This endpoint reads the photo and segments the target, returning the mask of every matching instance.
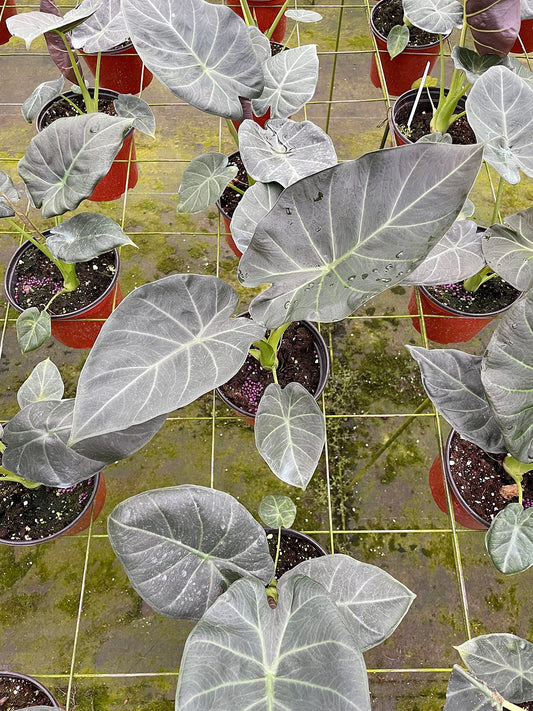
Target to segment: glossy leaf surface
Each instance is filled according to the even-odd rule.
[[[232,582],[243,576],[256,576],[263,583],[258,583],[262,589],[274,577],[274,564],[270,556],[265,532],[260,525],[238,501],[226,493],[200,486],[185,485],[143,492],[122,502],[111,512],[108,521],[108,533],[113,550],[124,567],[134,589],[157,612],[171,617],[198,620]]]
[[[505,574],[514,574],[524,571],[533,566],[533,508],[524,509],[519,503],[510,503],[494,518],[486,535],[486,547],[492,561],[498,570]],[[532,688],[529,693],[533,693]]]
[[[65,13],[63,17],[51,13],[36,11],[27,12],[15,15],[6,19],[6,23],[11,34],[22,39],[26,42],[26,49],[29,50],[34,39],[47,32],[54,30],[58,30],[65,33],[72,29],[77,25],[83,22],[94,12],[94,8],[90,10],[81,7],[77,7]]]
[[[407,26],[402,24],[403,25],[395,25],[390,31],[387,37],[387,50],[391,59],[392,59],[399,55],[408,45],[410,36],[409,29]]]
[[[296,504],[287,496],[275,495],[267,495],[261,500],[258,510],[258,514],[262,522],[267,526],[273,528],[290,528],[294,522],[297,513]]]
[[[228,157],[221,153],[209,152],[192,159],[185,169],[179,189],[178,196],[178,213],[198,213],[215,204],[222,194],[227,185],[237,174],[238,170],[237,166],[228,164]]]
[[[16,323],[17,339],[21,349],[22,353],[30,352],[40,347],[51,335],[51,321],[50,314],[46,311],[41,311],[36,307],[29,307],[22,312],[18,317]]]
[[[17,393],[17,401],[21,409],[34,402],[50,400],[61,400],[64,393],[64,385],[59,370],[51,360],[48,358],[36,365],[28,377],[21,386]]]

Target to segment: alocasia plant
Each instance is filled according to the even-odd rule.
[[[117,505],[108,519],[109,539],[134,588],[154,610],[171,617],[198,621],[185,644],[176,696],[176,709],[183,711],[257,707],[315,708],[318,695],[325,708],[346,708],[371,711],[367,675],[362,653],[389,637],[406,614],[415,596],[405,586],[373,565],[362,563],[344,555],[332,555],[303,562],[277,580],[277,604],[267,600],[267,589],[275,570],[264,530],[238,501],[226,493],[198,486],[187,485],[144,492]]]

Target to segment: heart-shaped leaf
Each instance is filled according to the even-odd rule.
[[[58,119],[48,126],[31,140],[25,155],[18,163],[18,171],[24,181],[36,207],[41,207],[44,218],[56,216],[78,207],[82,200],[90,196],[99,180],[108,172],[114,159],[122,144],[124,136],[131,126],[131,121],[98,113]]]
[[[276,183],[264,183],[258,182],[247,189],[239,202],[231,220],[230,227],[233,239],[238,249],[243,253],[249,245],[258,223],[272,208],[282,191],[282,187]]]
[[[15,15],[6,19],[7,26],[11,34],[22,39],[26,42],[26,49],[29,50],[34,39],[47,32],[55,30],[65,33],[68,32],[91,16],[95,9],[87,10],[79,6],[67,12],[63,17],[50,13],[37,11],[33,11]]]
[[[261,65],[270,58],[272,54],[270,42],[266,36],[255,26],[249,26],[248,29],[253,48],[257,59],[260,65]]]
[[[239,280],[246,286],[274,284],[254,299],[250,309],[254,319],[272,328],[292,320],[331,321],[342,320],[374,296],[402,281],[422,260],[452,225],[464,202],[479,168],[482,150],[481,146],[457,146],[445,144],[422,143],[369,153],[355,160],[342,163],[305,178],[285,189],[270,212],[258,224],[253,238],[240,263]],[[388,195],[385,202],[376,199],[376,195]]]
[[[495,224],[485,231],[482,245],[484,255],[488,265],[506,281],[519,290],[528,291],[533,284],[533,207],[504,218],[503,225]]]
[[[119,117],[126,118],[131,120],[131,125],[138,130],[152,137],[155,137],[155,118],[151,109],[147,102],[139,97],[129,94],[119,94],[119,97],[113,101],[116,113]]]
[[[401,622],[416,596],[406,587],[386,572],[371,564],[363,563],[345,555],[336,554],[304,561],[285,574],[283,580],[296,576],[304,575],[321,584],[327,591],[341,613],[358,649],[363,652],[379,644],[390,636]]]
[[[404,13],[407,18],[414,26],[431,33],[446,35],[450,33],[454,27],[461,28],[463,21],[463,8],[462,3],[457,0],[403,0],[403,7]]]
[[[387,50],[392,60],[401,53],[407,46],[409,42],[410,36],[409,28],[405,25],[394,25],[387,36]]]
[[[457,220],[424,260],[403,282],[404,284],[431,285],[457,283],[475,274],[485,266],[485,261],[482,249],[482,237],[477,231],[477,226],[474,222],[465,220]]]
[[[484,681],[499,692],[505,699],[514,703],[521,703],[533,698],[533,644],[513,634],[497,633],[475,637],[456,647],[464,662],[480,681]]]
[[[104,52],[124,43],[130,38],[121,9],[120,0],[84,0],[78,7],[96,11],[85,22],[74,29],[71,34],[73,47],[82,49],[88,53]]]
[[[520,6],[521,0],[466,0],[465,7],[465,18],[474,40],[475,48],[480,55],[489,54],[496,54],[502,56],[508,54],[516,39],[520,28]]]
[[[317,22],[323,19],[321,15],[317,12],[308,10],[296,9],[289,9],[285,11],[285,17],[292,19],[297,22],[312,23]]]
[[[483,386],[494,416],[503,435],[508,453],[520,462],[533,462],[533,423],[530,412],[533,407],[533,293],[528,292],[525,297],[513,305],[501,320],[491,338],[483,357],[481,375]]]
[[[168,89],[180,98],[203,111],[236,120],[242,119],[242,108],[239,97],[252,99],[260,96],[263,89],[263,76],[254,52],[246,25],[230,8],[205,2],[201,0],[174,0],[158,5],[157,10],[143,0],[123,0],[122,9],[130,37],[138,53],[146,65]]]
[[[77,441],[105,433],[124,429],[188,404],[203,394],[227,382],[244,363],[250,344],[264,335],[264,328],[247,318],[229,318],[237,306],[238,296],[231,287],[216,277],[187,274],[178,274],[141,286],[126,297],[106,321],[79,377],[72,440]]]
[[[533,146],[530,140],[533,123],[533,89],[514,72],[504,66],[497,66],[489,69],[476,81],[469,94],[466,103],[467,118],[479,142],[486,142],[484,157],[508,183],[515,184],[520,181],[519,169],[529,176],[533,176]]]
[[[272,118],[287,118],[298,111],[313,97],[318,79],[318,59],[316,45],[304,45],[304,46],[284,51],[271,57],[263,64],[264,80],[264,89],[259,98],[252,100],[253,111],[258,116],[263,116],[270,107]]]
[[[177,707],[185,711],[210,711],[214,709],[348,709],[352,711],[371,711],[366,670],[361,653],[357,651],[338,611],[319,584],[302,575],[285,580],[283,576],[279,583],[279,602],[274,611],[269,607],[263,586],[255,580],[239,580],[210,608],[188,637],[182,659],[176,695]]]
[[[331,138],[321,129],[310,121],[296,122],[289,119],[270,119],[263,130],[255,121],[245,120],[239,128],[239,146],[241,157],[248,173],[257,181],[264,183],[276,182],[285,187],[307,176],[337,164],[337,157]]]
[[[473,84],[479,77],[483,73],[493,66],[502,65],[507,65],[507,58],[494,54],[487,54],[481,55],[474,51],[466,47],[455,46],[452,50],[451,54],[455,67],[463,71],[467,78],[468,82]]]
[[[267,495],[261,500],[258,510],[258,515],[266,526],[273,528],[290,528],[294,522],[297,510],[293,501],[287,496],[277,495],[279,496]]]
[[[15,212],[6,200],[6,196],[11,202],[15,203],[19,201],[19,195],[9,176],[2,171],[0,171],[0,218],[15,216]]]
[[[64,77],[62,76],[57,79],[39,84],[30,95],[23,103],[21,108],[22,114],[25,120],[30,124],[37,117],[43,107],[51,100],[59,96],[63,89],[64,85]]]
[[[22,353],[26,353],[34,350],[40,347],[51,335],[51,319],[50,314],[46,311],[41,311],[36,307],[31,307],[26,309],[18,316],[16,324],[17,338]]]
[[[524,509],[519,503],[510,503],[494,518],[486,535],[486,547],[492,561],[498,570],[505,574],[513,574],[521,572],[533,566],[533,508]]]
[[[117,223],[105,215],[83,212],[50,229],[50,233],[46,240],[46,244],[55,258],[71,264],[88,261],[117,247],[127,245],[136,246],[120,227]]]
[[[256,416],[254,430],[257,449],[275,475],[284,482],[297,486],[305,490],[315,470],[323,450],[325,439],[325,430],[324,417],[313,396],[300,383],[292,382],[282,389],[278,384],[272,383],[267,387],[260,401]]]
[[[157,612],[171,617],[198,620],[232,582],[239,578],[254,576],[261,580],[260,587],[270,582],[274,575],[274,567],[264,530],[245,508],[229,494],[200,486],[183,485],[144,492],[122,502],[111,513],[108,520],[109,540],[136,591]]]
[[[483,682],[478,680],[463,668],[457,665],[454,665],[447,689],[444,711],[503,711],[502,700],[498,693],[491,689]]]
[[[435,406],[442,415],[459,433],[462,437],[476,444],[484,450],[493,453],[506,451],[503,436],[487,400],[481,379],[481,357],[468,354],[455,349],[447,349],[431,350],[419,347],[406,346],[420,367],[424,388]]]
[[[237,174],[238,170],[237,166],[229,164],[227,156],[213,151],[194,158],[185,169],[178,193],[178,213],[197,213],[216,203],[229,183]]]
[[[48,358],[36,365],[29,376],[20,387],[17,393],[17,400],[21,409],[34,402],[50,400],[61,400],[64,393],[64,385],[59,370],[51,360]]]
[[[100,471],[104,467],[104,463],[86,458],[66,446],[69,435],[74,405],[74,400],[53,401],[49,400],[31,403],[14,416],[5,426],[3,442],[7,445],[2,457],[2,463],[9,471],[43,485],[57,487],[68,487],[85,480]]]

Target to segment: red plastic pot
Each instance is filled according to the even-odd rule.
[[[102,473],[95,475],[95,485],[83,509],[77,517],[61,531],[40,539],[27,541],[25,540],[18,540],[0,539],[0,544],[4,544],[12,546],[24,546],[41,544],[58,538],[64,535],[75,535],[87,529],[91,523],[91,519],[95,520],[102,511],[106,497],[106,490],[105,481]]]
[[[91,348],[95,341],[106,319],[123,298],[118,279],[120,260],[118,250],[115,250],[115,273],[107,289],[93,302],[86,307],[66,314],[51,315],[51,332],[56,339],[65,345],[72,348]],[[5,293],[10,305],[21,313],[23,309],[13,298],[13,288],[16,278],[16,265],[27,249],[35,247],[28,241],[22,244],[14,254],[7,266],[4,284]],[[93,321],[87,319],[99,319]]]
[[[519,39],[517,38],[510,51],[510,52],[519,54],[533,52],[533,19],[521,20],[521,25],[519,33]]]
[[[498,310],[483,314],[470,314],[466,315],[462,312],[442,304],[429,293],[425,287],[417,287],[420,291],[420,297],[426,333],[429,340],[442,344],[467,342],[476,335],[497,316],[508,310],[512,304]],[[408,310],[412,317],[413,326],[420,333],[421,329],[414,288],[409,299]]]
[[[101,53],[99,83],[101,87],[110,89],[122,94],[137,94],[151,83],[153,75],[145,66],[131,43],[126,46]],[[97,65],[97,55],[80,52],[94,77]]]
[[[88,200],[99,202],[117,200],[128,190],[136,186],[138,179],[138,171],[134,139],[134,131],[133,127],[127,133],[122,145],[115,158],[108,172],[97,184]],[[58,99],[56,98],[47,103],[39,114],[36,125],[38,131],[42,130],[43,119],[50,108]],[[99,98],[113,100],[118,98],[118,92],[107,89],[99,90]],[[71,99],[77,95],[72,92],[65,92],[63,96]]]
[[[463,526],[470,529],[477,530],[487,530],[490,524],[480,517],[476,512],[472,510],[464,500],[452,477],[448,462],[450,457],[450,446],[452,438],[457,433],[453,429],[449,435],[446,444],[444,454],[444,472],[440,456],[436,457],[430,469],[429,476],[429,482],[432,495],[439,509],[445,513],[448,513],[444,484],[444,476],[446,476],[446,480],[449,485],[455,520]]]
[[[370,28],[375,38],[386,87],[389,95],[398,96],[409,90],[414,82],[422,76],[428,61],[430,62],[429,72],[433,67],[439,55],[440,41],[430,44],[407,48],[392,60],[387,50],[387,38],[380,33],[375,26],[373,18],[378,2],[372,9],[370,17]],[[371,59],[370,77],[373,85],[378,88],[381,86],[376,56],[373,52]]]
[[[330,366],[329,354],[326,343],[324,339],[314,324],[304,320],[302,323],[312,334],[320,368],[320,376],[316,392],[314,394],[315,399],[318,400],[326,385],[329,376]],[[231,409],[249,425],[254,427],[255,419],[255,414],[236,405],[222,392],[220,388],[216,388],[216,392],[225,405]],[[239,314],[242,316],[247,314]]]
[[[47,699],[47,704],[45,705],[55,708],[63,708],[49,690],[35,678],[27,675],[2,669],[0,672],[0,697],[2,694],[2,678],[6,679],[19,681],[26,685],[30,685],[43,694]],[[11,708],[15,700],[11,698],[6,698],[7,708]]]
[[[282,0],[248,0],[248,5],[260,31],[264,33],[269,30],[283,4]],[[283,42],[286,30],[287,19],[284,15],[280,20],[270,39],[276,42]],[[228,0],[227,5],[229,7],[242,18],[244,18],[239,0]]]
[[[224,228],[224,235],[227,245],[240,260],[242,253],[238,248],[233,239],[231,232],[231,219],[227,213],[223,209],[217,201],[217,207],[222,217]]]
[[[4,44],[8,42],[12,36],[7,28],[6,23],[7,19],[17,14],[16,4],[16,0],[0,0],[0,44]]]

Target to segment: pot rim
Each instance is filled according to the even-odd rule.
[[[412,98],[415,99],[419,89],[410,89],[405,92],[396,98],[390,112],[390,119],[395,130],[399,135],[403,141],[409,144],[413,144],[413,141],[401,131],[396,121],[396,111]],[[431,87],[425,86],[426,93],[421,92],[419,103],[426,101],[431,105],[430,98],[438,100],[440,89],[437,87]],[[468,96],[464,95],[458,100],[457,107],[464,111],[464,101],[465,103]],[[444,93],[446,96],[449,90],[450,89],[445,88]]]
[[[48,689],[40,682],[35,678],[31,676],[18,672],[12,672],[6,669],[0,669],[0,679],[3,677],[7,677],[24,680],[30,683],[36,687],[47,696],[52,703],[54,708],[61,708],[58,701]]]
[[[435,42],[429,43],[422,45],[412,45],[408,44],[404,50],[399,54],[406,53],[422,53],[428,49],[436,47],[440,44],[440,39]],[[372,7],[370,15],[370,29],[374,35],[385,43],[387,42],[387,37],[382,34],[376,27],[374,21],[374,13],[377,8],[379,3],[376,2],[374,6]],[[452,32],[442,36],[442,40],[443,42],[449,38]],[[430,33],[434,35],[438,33]]]
[[[324,390],[328,380],[330,371],[330,363],[329,354],[325,340],[317,328],[312,322],[304,320],[300,320],[296,322],[303,324],[312,334],[319,362],[320,374],[319,381],[316,392],[312,395],[317,401]],[[246,418],[255,420],[255,414],[249,412],[237,406],[225,395],[221,392],[220,387],[216,387],[216,393],[226,406]],[[247,316],[249,312],[238,314],[238,317]]]
[[[433,304],[455,316],[470,319],[482,319],[486,318],[490,319],[496,317],[510,309],[513,305],[523,298],[525,292],[520,292],[516,299],[509,304],[497,310],[480,313],[476,312],[474,313],[464,312],[442,303],[434,296],[423,285],[418,285],[418,287],[423,293],[426,298]]]
[[[460,504],[469,515],[476,521],[484,526],[488,529],[491,522],[481,516],[468,505],[464,499],[460,490],[452,476],[449,464],[451,443],[455,435],[461,438],[460,434],[457,430],[452,429],[449,434],[445,446],[443,467],[447,481]]]
[[[118,281],[120,266],[120,257],[118,248],[112,250],[115,254],[115,272],[109,284],[103,293],[86,306],[71,312],[59,314],[50,314],[52,321],[70,320],[74,318],[79,318],[89,311],[106,298],[115,288]],[[31,247],[35,247],[32,242],[26,240],[17,249],[7,264],[4,280],[4,291],[10,305],[22,314],[25,309],[16,303],[11,293],[10,284],[14,276],[18,261],[25,251]],[[44,236],[51,230],[43,230]],[[47,257],[43,254],[46,259]]]
[[[100,54],[103,56],[113,56],[120,55],[127,52],[133,48],[135,52],[129,54],[137,54],[134,46],[132,41],[130,39],[129,41],[121,43],[120,46],[116,46],[107,50],[101,51]],[[96,57],[99,53],[97,52],[85,52],[81,47],[76,50],[82,56]],[[115,91],[110,89],[106,89],[106,91]]]
[[[42,538],[28,541],[24,540],[11,540],[0,538],[0,545],[3,544],[13,546],[21,546],[38,545],[58,538],[68,533],[68,531],[78,524],[81,519],[86,515],[93,503],[97,495],[99,488],[103,482],[103,475],[101,472],[89,477],[94,479],[93,489],[82,511],[77,515],[75,519],[62,529],[55,533]],[[59,487],[50,487],[53,488],[61,488]]]

